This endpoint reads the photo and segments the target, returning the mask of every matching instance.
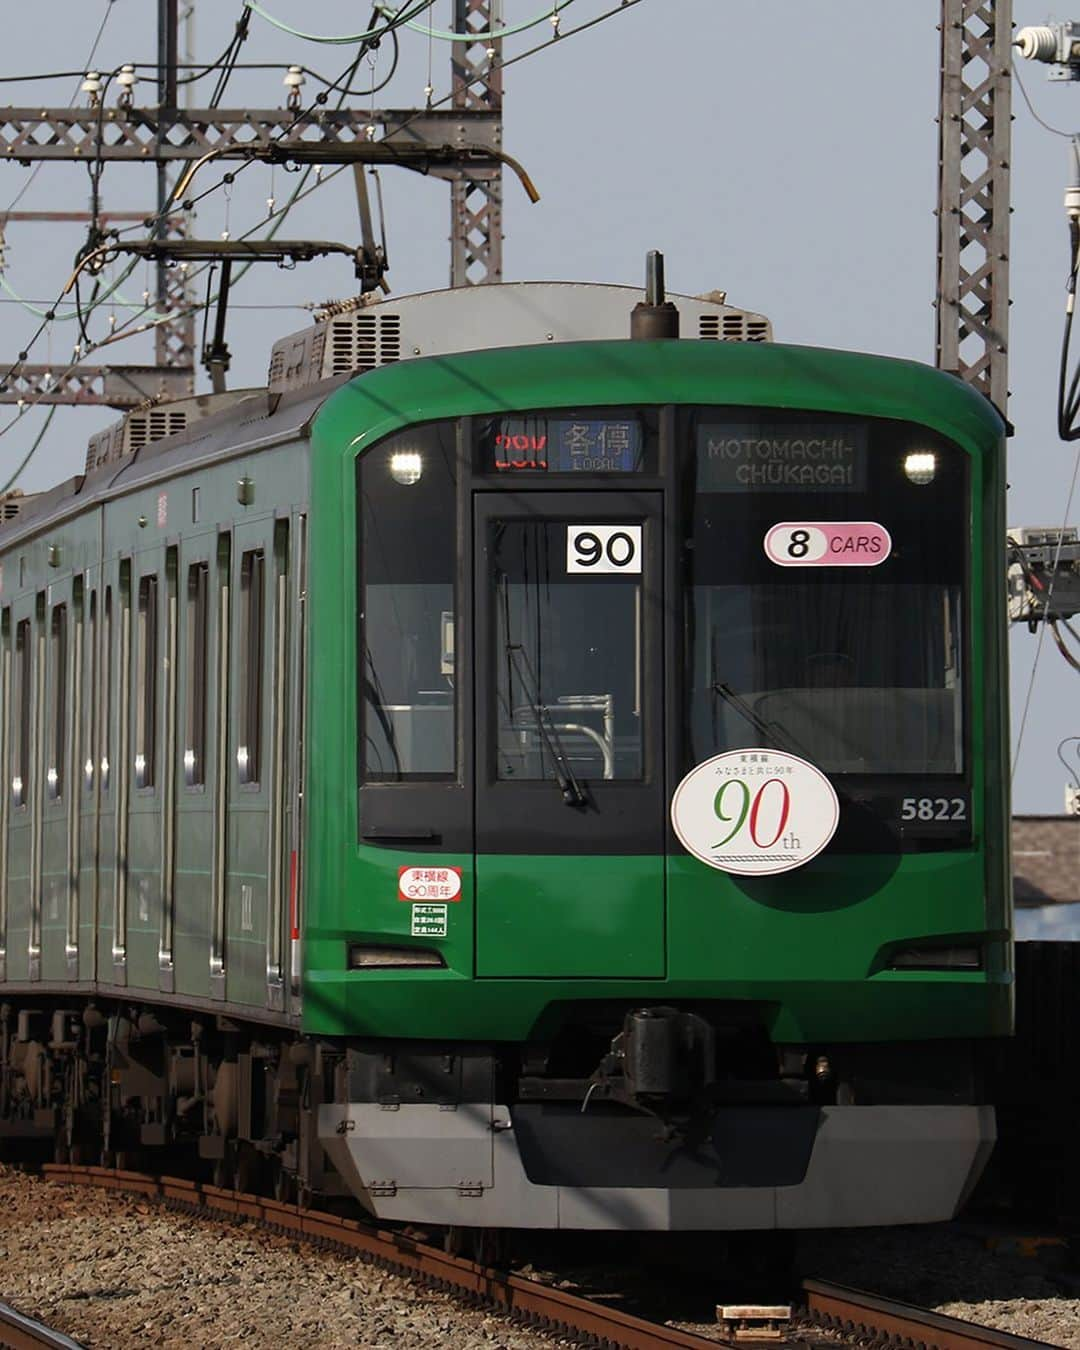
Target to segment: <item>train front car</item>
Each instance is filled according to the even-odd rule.
[[[986,402],[952,378],[910,363],[809,349],[668,341],[589,343],[475,353],[386,367],[332,396],[314,427],[304,1026],[324,1047],[328,1080],[318,1137],[351,1190],[379,1217],[468,1226],[673,1229],[795,1228],[943,1220],[956,1210],[993,1145],[993,1109],[981,1103],[975,1063],[979,1039],[1009,1032],[1010,988],[1002,589],[1003,424]]]

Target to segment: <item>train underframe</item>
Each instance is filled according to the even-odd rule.
[[[377,1218],[452,1229],[739,1230],[929,1222],[950,1218],[973,1188],[994,1144],[994,1109],[982,1103],[972,1042],[937,1042],[775,1046],[752,1010],[718,1003],[679,1007],[588,1004],[561,1009],[544,1039],[528,1044],[313,1039],[286,1028],[149,1003],[42,995],[0,1004],[0,1159],[26,1150],[64,1160],[168,1170],[194,1169],[217,1185],[268,1191],[283,1199],[351,1196]]]

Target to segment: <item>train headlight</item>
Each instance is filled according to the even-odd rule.
[[[920,485],[926,485],[933,481],[937,468],[937,454],[932,451],[915,451],[907,454],[904,459],[903,464],[904,473],[913,484]]]
[[[983,957],[981,949],[976,945],[953,945],[947,946],[906,947],[893,953],[888,967],[895,970],[934,970],[941,971],[962,970],[975,971],[983,969]]]
[[[423,470],[422,455],[417,452],[394,452],[390,458],[390,473],[394,481],[402,485],[412,485],[420,480]]]
[[[350,969],[446,968],[446,963],[440,952],[430,948],[353,943],[348,946],[348,965]]]

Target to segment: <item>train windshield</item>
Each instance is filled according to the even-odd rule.
[[[939,436],[912,424],[811,413],[702,409],[686,426],[687,461],[683,565],[687,592],[685,654],[688,677],[688,736],[693,763],[729,749],[765,745],[803,756],[834,775],[955,775],[964,771],[963,678],[964,587],[968,508],[967,462],[962,452]]]

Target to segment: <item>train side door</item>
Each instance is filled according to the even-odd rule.
[[[157,545],[137,551],[132,566],[129,649],[130,671],[130,697],[125,712],[128,736],[126,846],[120,853],[126,863],[126,891],[125,895],[127,983],[147,988],[158,987],[162,900],[162,846],[164,777],[168,770],[164,752],[167,590],[164,547]]]
[[[481,976],[661,977],[665,974],[664,811],[662,712],[661,496],[658,492],[476,493],[474,522],[477,757],[476,776],[477,975]]]
[[[172,850],[171,907],[166,924],[168,939],[162,946],[171,952],[174,988],[205,997],[210,994],[210,969],[207,958],[213,921],[216,878],[214,866],[218,769],[216,735],[220,662],[227,657],[218,644],[219,604],[229,592],[228,537],[210,531],[185,539],[180,548],[177,584],[179,636],[175,704],[174,814]]]
[[[267,518],[235,525],[233,532],[230,687],[228,753],[223,768],[227,776],[227,818],[225,832],[225,936],[224,965],[228,1000],[265,1007],[270,983],[274,985],[273,1001],[281,1007],[282,959],[280,937],[284,856],[281,789],[284,767],[284,741],[281,734],[286,695],[285,637],[288,552],[288,522]]]
[[[74,972],[68,970],[81,980],[92,980],[95,975],[95,947],[99,908],[98,874],[101,731],[100,718],[102,675],[102,594],[100,565],[95,564],[85,570],[81,625],[81,731],[77,741],[78,755],[72,754],[71,791],[77,794],[78,821],[76,862],[77,936]]]
[[[72,578],[67,575],[48,585],[44,599],[44,629],[41,649],[46,661],[40,686],[43,697],[41,713],[41,792],[38,800],[41,814],[38,888],[41,975],[44,980],[59,981],[69,977],[69,955],[78,956],[72,933],[73,891],[77,879],[73,879],[71,804],[72,787],[70,733],[74,699],[71,656],[76,628]]]
[[[101,600],[99,641],[100,667],[96,761],[98,803],[98,880],[97,979],[105,984],[126,984],[126,870],[123,864],[125,856],[128,734],[127,712],[130,682],[131,560],[112,556],[103,562],[100,579]]]
[[[6,979],[16,981],[38,978],[40,954],[35,948],[35,872],[36,862],[34,800],[39,788],[39,760],[36,737],[38,652],[36,600],[34,594],[23,594],[10,607],[10,648],[11,652],[9,742],[9,775],[5,788],[9,795],[5,911]]]

